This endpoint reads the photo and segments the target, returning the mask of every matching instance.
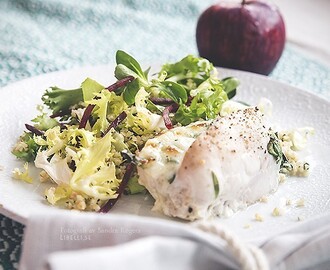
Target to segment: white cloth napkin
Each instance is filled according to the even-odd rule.
[[[258,244],[260,248],[264,251],[268,259],[272,269],[319,269],[330,270],[330,215],[328,214],[321,217],[315,218],[309,221],[307,221],[287,231],[264,241]]]
[[[204,222],[201,227],[205,232],[191,225],[151,218],[146,218],[124,215],[106,215],[60,211],[54,214],[33,216],[29,219],[24,236],[22,257],[19,270],[35,270],[48,269],[55,270],[96,269],[154,269],[239,269],[243,268],[266,269],[330,269],[330,215],[304,222],[295,228],[270,239],[265,239],[254,244],[241,241],[227,228],[217,228]],[[251,258],[256,261],[254,266],[253,262],[248,262]]]

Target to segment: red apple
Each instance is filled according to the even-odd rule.
[[[198,21],[196,33],[197,46],[200,56],[206,58],[218,66],[244,70],[267,75],[271,72],[280,58],[284,48],[285,42],[285,25],[282,16],[277,8],[269,3],[255,0],[250,1],[234,2],[221,2],[210,7],[202,13]]]

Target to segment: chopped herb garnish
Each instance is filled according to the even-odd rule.
[[[215,196],[216,198],[219,194],[219,183],[218,179],[216,175],[213,171],[211,171],[213,184],[214,188]]]
[[[174,180],[176,176],[176,174],[174,174],[168,181],[170,184],[173,183]]]
[[[287,173],[287,172],[292,170],[293,168],[292,164],[289,162],[282,150],[278,137],[277,133],[271,133],[270,136],[270,140],[267,146],[267,149],[270,155],[271,155],[274,157],[277,164],[280,164],[280,172]]]

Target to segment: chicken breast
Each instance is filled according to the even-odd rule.
[[[174,179],[177,172],[188,149],[196,139],[196,137],[206,130],[210,123],[206,121],[201,122],[197,122],[185,127],[179,127],[169,130],[158,136],[147,141],[143,149],[137,154],[137,158],[139,161],[138,171],[140,184],[144,185],[155,199],[155,203],[154,210],[158,210],[162,211],[163,207],[167,204],[168,192],[167,190]]]
[[[191,220],[206,218],[212,216],[230,216],[235,212],[255,202],[263,196],[277,189],[279,174],[279,167],[274,158],[268,153],[267,146],[270,140],[270,129],[267,125],[262,113],[257,107],[239,110],[215,119],[195,140],[193,135],[190,140],[186,139],[192,127],[186,127],[187,131],[178,139],[176,129],[171,130],[152,140],[159,143],[151,151],[149,141],[138,155],[142,160],[147,160],[144,165],[138,168],[139,182],[146,187],[155,200],[154,210],[162,211],[165,215]],[[169,165],[164,158],[164,150],[168,147],[179,147],[174,163]]]

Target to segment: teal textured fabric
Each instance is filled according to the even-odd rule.
[[[142,62],[147,63],[160,63],[172,60],[177,60],[190,53],[197,54],[197,49],[195,39],[195,30],[198,17],[201,12],[216,1],[212,0],[190,0],[182,1],[170,0],[166,1],[154,0],[43,0],[0,0],[0,87],[25,78],[54,71],[89,65],[94,65],[114,63],[115,50],[121,49],[130,53]],[[297,51],[292,46],[287,45],[282,57],[276,68],[270,76],[274,78],[309,91],[330,97],[330,68],[309,59]],[[0,269],[17,269],[24,226],[5,217],[0,214]]]
[[[1,36],[0,65],[0,84],[4,85],[10,82],[42,73],[90,64],[94,65],[114,62],[115,51],[119,48],[129,52],[142,61],[161,61],[171,59],[176,59],[188,53],[196,53],[196,47],[194,39],[196,19],[201,11],[213,1],[205,1],[191,0],[187,1],[131,0],[114,1],[98,0],[69,1],[65,0],[1,0],[0,5],[0,30]]]
[[[0,86],[28,77],[48,72],[86,65],[94,65],[114,62],[114,54],[117,49],[123,49],[134,55],[140,61],[153,63],[179,59],[189,53],[197,54],[195,31],[198,15],[216,0],[163,1],[155,0],[85,0],[81,1],[51,0],[0,0]],[[326,89],[330,89],[329,68],[307,58],[297,52],[288,45],[282,57],[271,76],[277,79],[308,90],[327,95]]]

